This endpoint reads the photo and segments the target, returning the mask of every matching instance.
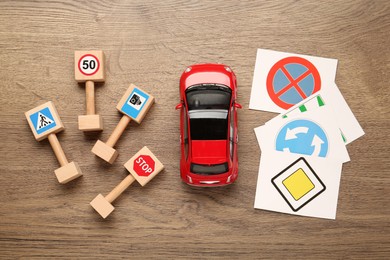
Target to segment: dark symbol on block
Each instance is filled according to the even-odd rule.
[[[39,112],[38,114],[38,118],[36,126],[36,129],[39,130],[46,127],[46,126],[50,125],[55,122],[52,120],[47,116]]]
[[[40,126],[39,127],[41,128],[46,126],[50,123],[46,121],[46,117],[41,114],[39,115],[40,117]]]
[[[137,106],[141,105],[142,101],[140,100],[140,96],[138,96],[138,95],[134,93],[131,98],[130,97],[129,103],[135,106]]]

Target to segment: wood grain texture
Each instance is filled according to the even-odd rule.
[[[389,159],[389,79],[390,1],[324,1],[183,1],[107,0],[85,1],[0,1],[0,57],[1,63],[0,130],[0,258],[7,258],[83,258],[143,258],[288,259],[388,259],[390,254]],[[339,59],[336,82],[367,135],[348,146],[352,162],[343,165],[337,220],[333,221],[293,216],[253,209],[260,152],[252,129],[271,119],[275,114],[248,110],[250,93],[257,47]],[[227,187],[211,189],[192,188],[182,183],[179,176],[179,114],[173,109],[179,100],[178,84],[180,75],[187,65],[203,62],[222,62],[232,67],[238,78],[238,99],[244,108],[239,113],[239,146],[240,174],[236,184]],[[84,176],[65,185],[58,184],[52,171],[59,166],[47,140],[36,142],[22,113],[49,100],[55,103],[65,127],[58,135],[70,161],[78,162]],[[85,88],[74,81],[74,50],[103,49],[106,56],[106,81],[103,88],[96,87],[97,114],[103,115],[105,126],[104,133],[82,133],[77,128],[77,116],[85,112]],[[110,166],[89,152],[97,139],[106,140],[121,117],[115,106],[131,82],[155,96],[156,102],[140,126],[132,121],[115,147],[120,153],[116,162]],[[88,203],[99,193],[106,194],[128,174],[122,165],[146,144],[165,166],[165,170],[145,187],[134,184],[115,201],[116,210],[104,221]]]

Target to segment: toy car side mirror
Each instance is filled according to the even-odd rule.
[[[234,103],[234,107],[240,109],[242,109],[242,105],[238,103]]]
[[[176,104],[175,110],[178,110],[182,108],[183,106],[182,102],[181,104],[180,102],[177,106]]]

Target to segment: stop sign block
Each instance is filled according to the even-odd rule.
[[[145,146],[136,154],[124,165],[127,170],[131,173],[123,180],[106,196],[99,194],[96,198],[89,203],[104,219],[115,209],[111,203],[116,199],[136,180],[143,186],[146,184],[164,168],[163,164],[159,161],[149,149]]]
[[[164,166],[150,150],[145,146],[129,160],[123,165],[141,185],[144,186],[161,171],[163,170]]]

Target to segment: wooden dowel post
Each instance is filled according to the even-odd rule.
[[[115,209],[112,203],[136,180],[143,186],[145,185],[152,179],[160,172],[164,169],[164,166],[146,146],[137,153],[126,162],[124,166],[131,173],[118,185],[106,196],[99,194],[90,202],[90,204],[104,219]],[[149,163],[146,165],[153,165],[153,169],[149,168],[140,167],[146,163]],[[144,158],[146,159],[138,160],[140,158]],[[144,175],[148,172],[147,176]]]
[[[60,144],[56,135],[56,134],[52,134],[54,133],[48,135],[48,139],[57,158],[61,166],[64,166],[68,164],[68,161],[62,148]]]
[[[124,114],[111,135],[107,141],[106,144],[111,147],[114,147],[116,143],[117,142],[131,120],[131,118],[125,115]]]
[[[111,203],[125,191],[135,180],[135,178],[130,174],[123,180],[106,196],[105,197],[106,200]]]
[[[94,115],[95,113],[95,97],[94,82],[92,81],[86,81],[86,87],[85,85],[86,91],[86,114],[89,115]]]
[[[62,131],[64,128],[54,104],[50,101],[43,104],[25,113],[27,119],[35,138],[39,141],[45,138],[48,138],[49,142],[56,157],[61,167],[53,171],[55,174],[59,183],[64,184],[77,178],[82,176],[82,172],[77,163],[75,162],[71,162],[69,163],[63,150],[59,142],[55,133]],[[36,124],[43,127],[52,124],[52,126],[47,129],[43,128],[43,132],[38,132]],[[32,121],[31,115],[35,114],[38,113],[38,120],[36,117]],[[50,118],[47,117],[50,115]]]
[[[114,147],[117,142],[131,120],[133,120],[139,124],[143,119],[150,108],[154,102],[154,97],[132,84],[131,84],[119,102],[117,106],[118,111],[124,114],[120,120],[118,124],[111,135],[106,142],[102,142],[102,141],[98,139],[91,151],[97,156],[101,158],[107,162],[111,164],[114,162],[118,155],[118,153]]]

